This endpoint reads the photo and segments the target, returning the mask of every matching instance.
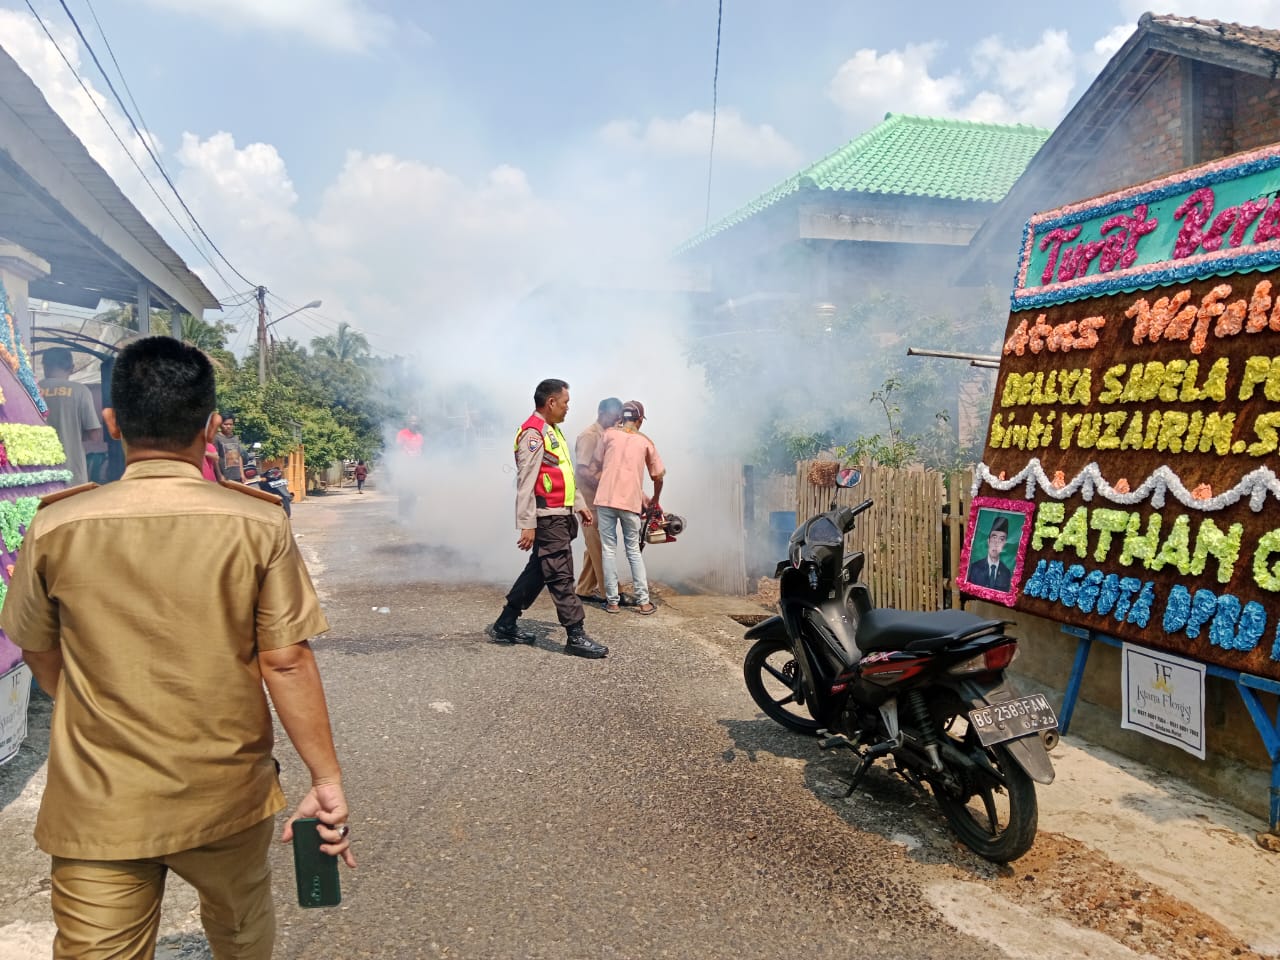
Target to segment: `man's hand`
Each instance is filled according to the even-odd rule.
[[[520,537],[517,544],[519,549],[523,551],[530,550],[533,546],[536,533],[536,528],[521,529]]]
[[[594,525],[594,517],[592,511],[588,508],[585,507],[578,511],[582,522],[585,525]]]
[[[341,783],[321,783],[313,786],[286,823],[281,836],[281,842],[289,842],[293,836],[292,824],[296,819],[314,817],[320,821],[318,832],[322,840],[327,841],[320,846],[321,852],[341,857],[348,867],[355,868],[357,864],[350,847],[348,824],[349,813]]]

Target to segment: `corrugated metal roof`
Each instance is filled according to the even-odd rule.
[[[18,207],[24,216],[8,219],[0,229],[5,237],[24,246],[24,228],[39,209],[45,211],[40,223],[29,223],[31,237],[43,240],[41,249],[29,248],[52,263],[57,276],[59,257],[95,261],[100,271],[113,269],[120,274],[112,287],[127,288],[125,271],[145,280],[164,298],[197,315],[220,306],[216,297],[149,223],[51,107],[37,87],[5,50],[0,49],[0,100],[12,129],[29,131],[26,157],[16,143],[0,142],[0,151],[6,155],[6,166],[33,203],[23,202]],[[95,207],[112,220],[132,243],[110,245],[100,234],[100,225],[89,223],[70,211]],[[26,158],[36,153],[52,161],[53,169],[37,168]]]
[[[933,198],[980,202],[997,202],[1002,199],[1050,134],[1049,130],[1027,125],[1002,125],[889,113],[882,123],[771,189],[682,245],[676,253],[684,252],[771,207],[792,194],[805,190]]]

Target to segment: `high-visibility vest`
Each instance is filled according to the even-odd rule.
[[[535,490],[537,507],[541,509],[573,507],[576,495],[574,472],[568,445],[558,426],[549,424],[535,413],[528,418],[517,432],[514,449],[518,456],[520,442],[526,431],[535,430],[541,434],[543,450]]]

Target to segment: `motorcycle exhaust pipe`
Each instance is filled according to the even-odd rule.
[[[1056,729],[1040,731],[1039,735],[1046,751],[1051,751],[1055,749],[1060,741],[1060,732]]]

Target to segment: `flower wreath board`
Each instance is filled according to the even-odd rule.
[[[17,335],[4,288],[0,283],[0,606],[4,601],[16,556],[41,497],[66,487],[72,475],[65,467],[66,456],[54,428],[45,424],[46,406],[41,398],[27,352]],[[26,715],[31,681],[29,669],[23,664],[20,651],[0,630],[0,764],[16,755],[26,735]]]
[[[1280,279],[1280,145],[1273,145],[1032,217],[1026,226],[985,447],[975,478],[973,502],[989,509],[970,509],[958,580],[964,592],[1071,625],[1259,676],[1280,680]],[[1026,524],[1009,526],[1003,559],[1012,581],[998,590],[974,582],[996,513],[1016,520],[1020,504]]]

